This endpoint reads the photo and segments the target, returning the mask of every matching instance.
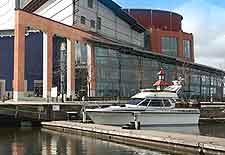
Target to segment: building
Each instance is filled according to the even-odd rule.
[[[177,57],[183,60],[194,62],[194,48],[193,37],[192,33],[189,33],[183,32],[182,27],[182,23],[183,17],[180,15],[176,13],[162,10],[140,9],[124,9],[127,13],[133,17],[141,24],[147,29],[147,35],[149,35],[147,39],[146,47],[151,51],[164,54],[165,55]]]
[[[37,89],[42,92],[44,99],[50,97],[52,87],[57,87],[60,93],[63,88],[68,98],[75,96],[75,94],[86,95],[90,97],[128,97],[139,91],[139,89],[151,87],[156,80],[158,71],[163,67],[166,72],[166,81],[172,81],[182,75],[185,79],[185,87],[183,96],[189,98],[201,98],[208,101],[212,97],[221,101],[223,94],[223,84],[224,72],[217,69],[194,63],[193,38],[191,34],[186,34],[181,31],[181,22],[182,17],[178,16],[173,18],[181,18],[172,28],[168,26],[168,31],[151,27],[129,16],[129,11],[124,10],[114,2],[110,0],[38,0],[18,1],[8,0],[17,9],[6,15],[12,18],[4,23],[5,27],[0,27],[2,37],[0,40],[0,59],[3,66],[8,63],[10,67],[1,67],[0,76],[1,95],[13,92],[13,96],[15,100],[19,100],[25,97],[34,95]],[[13,31],[4,30],[6,27],[15,30]],[[67,45],[63,48],[60,46],[65,43]],[[178,43],[173,43],[175,37]],[[64,64],[66,69],[62,70]],[[176,36],[182,36],[177,39]],[[166,49],[168,44],[169,49]],[[62,78],[62,73],[65,78]],[[169,36],[163,34],[170,34]]]

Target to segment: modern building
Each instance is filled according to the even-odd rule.
[[[155,15],[153,10],[148,16],[146,12],[146,20],[141,21],[128,10],[124,10],[114,2],[110,0],[38,0],[18,1],[10,0],[4,5],[11,9],[12,14],[2,15],[8,16],[10,20],[5,20],[4,26],[0,24],[1,35],[0,42],[0,61],[2,64],[0,70],[0,78],[1,95],[13,92],[13,96],[15,100],[19,100],[24,97],[31,96],[41,91],[41,95],[45,98],[50,97],[52,87],[58,87],[58,92],[62,92],[61,86],[69,98],[75,96],[75,94],[86,95],[90,97],[129,97],[141,89],[152,87],[153,83],[158,79],[157,74],[161,68],[164,68],[166,75],[166,80],[171,81],[176,79],[182,75],[185,79],[185,86],[183,96],[190,98],[200,98],[208,100],[212,97],[216,99],[222,99],[223,93],[223,80],[225,73],[221,70],[194,63],[193,36],[182,32],[181,25],[182,16],[172,13],[161,11]],[[166,24],[158,22],[168,20]],[[8,31],[5,27],[6,27],[15,31]],[[146,23],[151,16],[150,23]],[[15,6],[16,10],[10,7]],[[62,69],[64,65],[66,69]]]
[[[164,54],[170,56],[177,57],[183,60],[194,62],[194,48],[193,37],[192,33],[189,33],[183,32],[182,27],[182,23],[183,17],[180,15],[176,13],[168,11],[161,10],[143,9],[124,9],[127,13],[133,17],[141,24],[146,28],[147,32],[146,34],[149,35],[146,41],[146,47],[151,51]]]

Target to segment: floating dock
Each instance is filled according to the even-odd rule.
[[[80,134],[111,141],[125,144],[137,146],[145,148],[154,149],[171,153],[176,154],[184,154],[189,155],[193,154],[208,155],[208,154],[223,155],[225,154],[225,139],[221,138],[210,137],[195,135],[175,133],[168,132],[164,132],[152,130],[127,130],[120,127],[109,126],[93,124],[81,123],[66,121],[55,121],[51,122],[43,122],[42,124],[43,128],[57,131],[62,132],[76,134]]]

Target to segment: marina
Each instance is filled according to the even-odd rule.
[[[152,130],[129,130],[121,129],[121,127],[115,127],[102,125],[92,124],[85,124],[73,122],[57,121],[59,122],[46,122],[42,123],[43,127],[44,128],[61,132],[87,134],[96,138],[103,138],[103,139],[121,143],[137,146],[145,148],[152,148],[159,149],[165,151],[172,151],[171,153],[180,153],[184,152],[187,154],[196,154],[200,153],[209,154],[225,154],[225,138],[220,138],[210,137],[195,135],[187,134],[183,134],[168,132],[163,132]]]
[[[84,0],[1,0],[0,5],[1,10],[0,37],[0,155],[143,155],[225,155],[225,101],[224,38],[224,30],[223,15],[225,11],[225,5],[218,4],[207,0],[191,1],[180,0],[180,2],[139,0]]]

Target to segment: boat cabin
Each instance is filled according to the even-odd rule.
[[[127,105],[125,106],[128,107],[137,107],[135,106],[154,108],[174,108],[175,106],[175,100],[171,98],[160,98],[157,97],[153,98],[132,98],[129,100]]]

